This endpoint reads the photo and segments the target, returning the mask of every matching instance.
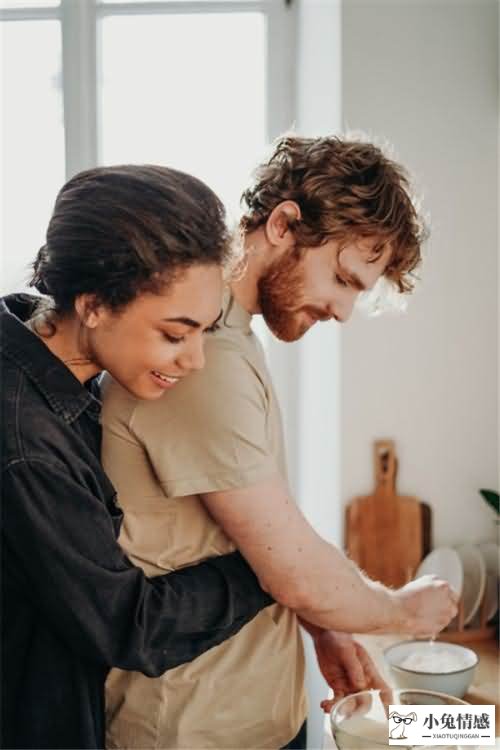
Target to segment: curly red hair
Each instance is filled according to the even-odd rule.
[[[375,240],[374,257],[378,257],[386,246],[390,246],[391,254],[384,276],[395,284],[400,292],[412,292],[415,280],[414,272],[421,261],[421,245],[427,235],[426,227],[411,197],[408,176],[401,166],[384,155],[381,149],[371,143],[334,137],[303,138],[287,135],[277,140],[271,157],[257,168],[253,185],[242,194],[242,202],[246,208],[240,222],[241,231],[248,233],[264,224],[272,211],[280,203],[287,200],[295,201],[301,209],[301,219],[292,225],[298,247],[315,247],[333,239],[339,242],[341,248],[346,243],[369,237]]]

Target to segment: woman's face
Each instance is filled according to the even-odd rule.
[[[142,293],[118,314],[100,306],[94,315],[94,322],[89,334],[89,344],[93,360],[103,369],[107,370],[121,385],[138,398],[152,400],[159,397],[192,371],[204,367],[203,341],[208,332],[213,331],[220,316],[223,284],[221,267],[214,265],[197,265],[190,267],[161,294]]]

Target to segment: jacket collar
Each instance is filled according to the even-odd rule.
[[[39,337],[34,334],[24,323],[31,317],[39,300],[36,296],[25,294],[13,294],[0,299],[0,318],[1,336],[0,349],[6,357],[15,362],[45,398],[54,412],[58,413],[69,423],[74,422],[86,409],[94,419],[99,419],[100,403],[91,390],[98,394],[96,379],[89,383],[90,390],[83,386],[59,358],[52,353]]]

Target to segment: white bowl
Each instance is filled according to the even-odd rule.
[[[457,644],[444,642],[414,641],[405,641],[393,645],[384,651],[384,655],[397,686],[401,688],[415,688],[440,692],[460,698],[466,693],[473,679],[475,670],[479,660],[477,655],[473,650]],[[457,668],[453,668],[454,661]]]

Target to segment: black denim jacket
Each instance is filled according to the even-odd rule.
[[[110,667],[141,671],[151,677],[189,661],[236,633],[241,627],[272,601],[258,586],[257,578],[238,553],[221,557],[150,580],[126,558],[116,540],[122,516],[115,502],[115,490],[100,465],[100,403],[23,323],[30,315],[35,299],[27,295],[12,295],[0,301],[2,381],[2,625],[2,748],[104,748],[104,682]]]

